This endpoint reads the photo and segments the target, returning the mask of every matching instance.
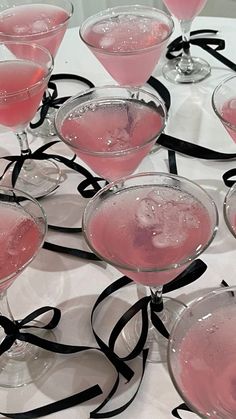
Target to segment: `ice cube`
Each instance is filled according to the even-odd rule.
[[[37,33],[46,32],[50,29],[50,28],[46,19],[45,18],[34,21],[31,25],[31,29],[33,34]]]
[[[185,241],[186,237],[186,233],[181,230],[180,228],[176,227],[176,229],[171,231],[165,230],[161,233],[152,236],[152,243],[154,247],[158,248],[177,247],[179,246]]]
[[[111,36],[104,36],[104,37],[100,39],[99,44],[100,48],[105,49],[112,47],[112,46],[115,42],[115,39]]]
[[[153,227],[158,224],[160,223],[160,221],[158,215],[158,207],[156,202],[152,199],[148,198],[143,198],[138,204],[135,216],[138,223],[140,227]]]

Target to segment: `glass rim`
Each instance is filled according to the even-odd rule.
[[[50,65],[47,69],[47,73],[46,74],[42,79],[28,87],[8,93],[7,92],[3,94],[0,95],[0,99],[5,98],[13,97],[24,92],[27,92],[44,83],[50,75],[52,73],[54,66],[54,59],[50,52],[44,47],[41,46],[35,43],[30,43],[18,41],[0,41],[0,46],[3,45],[7,46],[8,45],[17,45],[26,46],[34,49],[38,49],[42,51],[48,56]],[[23,61],[21,59],[17,59],[14,61]],[[27,60],[33,62],[37,62],[32,60]],[[2,62],[6,62],[0,60],[0,65],[1,63]]]
[[[7,282],[12,278],[19,275],[35,258],[37,255],[39,251],[43,246],[46,235],[48,230],[48,226],[46,213],[43,207],[38,201],[38,200],[22,190],[14,187],[1,186],[0,184],[0,197],[1,195],[1,191],[11,192],[13,195],[16,191],[16,193],[21,194],[26,197],[29,201],[33,202],[40,209],[44,222],[44,232],[42,236],[41,240],[36,251],[31,257],[29,260],[28,260],[19,268],[13,273],[9,274],[7,277],[1,278],[0,279],[0,286],[6,282]],[[33,218],[30,213],[28,214]]]
[[[142,88],[126,86],[114,85],[105,85],[87,89],[78,94],[74,95],[63,104],[60,107],[56,113],[54,121],[54,126],[57,134],[60,139],[71,148],[71,143],[62,135],[60,129],[62,125],[58,126],[57,120],[60,115],[67,106],[74,101],[81,97],[86,96],[86,94],[91,93],[94,91],[100,91],[104,90],[104,92],[110,89],[115,89],[118,91],[127,90],[136,92],[140,92],[146,94],[155,101],[159,101],[159,106],[161,106],[164,113],[163,118],[163,122],[161,127],[157,133],[152,137],[143,143],[123,150],[115,151],[95,151],[80,147],[73,147],[80,152],[88,155],[101,157],[108,158],[116,156],[118,157],[123,155],[143,148],[154,141],[156,137],[159,137],[165,128],[167,121],[167,111],[166,106],[162,98]],[[104,97],[96,98],[87,101],[89,102],[93,103],[97,101],[105,100],[109,99],[112,100],[116,99],[125,100],[129,99],[134,100],[131,98],[124,98],[116,96],[112,97],[106,96],[104,93]],[[81,106],[87,103],[85,100]],[[66,115],[73,110],[71,108]],[[66,117],[62,120],[65,121]]]
[[[170,335],[168,342],[167,353],[167,365],[169,374],[172,382],[176,390],[180,396],[189,408],[200,417],[203,419],[207,419],[210,417],[204,413],[199,411],[198,408],[193,405],[184,392],[181,387],[178,383],[172,368],[171,356],[172,344],[174,338],[179,326],[182,322],[185,315],[193,310],[197,306],[203,303],[211,298],[223,293],[228,292],[232,292],[236,293],[236,286],[222,287],[217,287],[203,295],[191,301],[183,310],[180,317],[176,319],[176,320],[171,330]]]
[[[230,222],[228,213],[229,205],[229,201],[233,193],[234,195],[234,192],[236,196],[236,182],[228,191],[224,199],[223,206],[223,213],[225,222],[229,230],[233,236],[234,237],[236,238],[236,230],[234,229],[233,228]]]
[[[121,56],[137,55],[144,52],[150,51],[154,49],[158,46],[163,44],[169,39],[173,32],[174,28],[174,21],[171,15],[161,10],[154,7],[135,4],[137,5],[124,5],[107,8],[97,13],[90,16],[80,25],[79,30],[79,34],[80,38],[88,47],[93,49],[94,51],[101,52],[107,55],[115,55],[119,54]],[[105,17],[106,15],[119,10],[123,10],[124,12],[130,8],[132,6],[130,13],[134,15],[136,10],[148,10],[156,13],[157,11],[161,15],[167,18],[169,22],[168,28],[169,28],[168,34],[166,36],[162,41],[150,46],[141,48],[133,51],[108,51],[105,49],[97,47],[90,43],[85,40],[82,32],[85,25],[91,20],[95,18]]]
[[[82,229],[86,242],[90,248],[101,261],[104,261],[109,264],[118,269],[125,270],[132,272],[166,272],[171,270],[175,271],[177,269],[190,263],[194,260],[207,249],[212,242],[217,232],[219,219],[218,213],[216,205],[214,201],[208,193],[199,185],[197,183],[182,176],[167,173],[163,172],[145,172],[141,173],[135,174],[129,176],[123,177],[112,182],[111,182],[98,191],[88,202],[83,213],[82,220]],[[135,267],[131,265],[127,264],[117,263],[105,257],[96,250],[91,243],[86,232],[87,230],[85,220],[88,210],[92,206],[94,201],[102,194],[110,189],[114,188],[117,183],[121,183],[127,180],[131,180],[135,178],[148,177],[152,177],[158,176],[164,178],[170,178],[174,180],[181,180],[199,189],[208,197],[209,201],[214,209],[215,215],[215,221],[213,230],[211,235],[209,239],[205,245],[197,252],[184,259],[178,263],[170,264],[167,266],[160,268],[153,268],[155,267],[145,268]],[[155,184],[150,184],[150,186],[155,186]]]
[[[216,105],[215,100],[216,95],[222,86],[223,86],[229,81],[235,78],[236,81],[236,75],[230,75],[230,76],[221,81],[214,89],[212,95],[211,99],[212,107],[214,111],[217,116],[222,122],[225,125],[231,129],[235,131],[236,131],[236,124],[233,124],[223,117],[219,111],[218,110]]]
[[[70,6],[70,10],[64,21],[54,26],[47,31],[38,32],[34,34],[12,34],[0,31],[0,36],[2,36],[6,38],[13,38],[17,40],[25,40],[27,41],[33,38],[34,39],[37,37],[43,38],[48,36],[48,34],[56,31],[67,23],[71,18],[74,12],[74,7],[73,3],[69,0],[65,0],[68,4]],[[11,6],[6,8],[0,12],[0,15],[6,11],[16,6],[15,6]],[[18,4],[17,7],[28,5],[26,4],[20,4],[19,6]],[[37,3],[30,3],[30,5],[35,4],[39,4],[39,2],[35,2]],[[62,10],[66,10],[62,8],[61,6]],[[50,4],[51,6],[51,3],[47,3]]]

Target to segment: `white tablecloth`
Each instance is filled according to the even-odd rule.
[[[95,301],[104,288],[121,275],[113,268],[102,263],[92,263],[71,257],[61,255],[42,249],[34,261],[15,282],[9,290],[9,298],[15,318],[21,318],[36,308],[46,305],[56,306],[62,309],[62,319],[57,329],[56,336],[60,342],[82,345],[95,344],[90,325],[90,311]],[[114,382],[115,373],[106,360],[95,352],[86,353],[80,355],[55,357],[53,366],[40,381],[22,388],[10,390],[0,389],[0,411],[25,411],[70,395],[98,382],[101,386],[105,394],[90,402],[52,415],[52,418],[88,419],[90,412],[102,401]],[[211,97],[214,87],[232,71],[198,47],[191,47],[192,53],[206,59],[212,66],[212,75],[201,83],[194,85],[174,85],[166,81],[161,74],[161,68],[165,58],[159,64],[154,74],[170,90],[172,102],[166,133],[219,151],[236,152],[236,147],[211,108]],[[225,226],[222,214],[222,203],[227,190],[222,181],[222,175],[226,170],[235,167],[235,162],[210,162],[177,155],[178,174],[194,180],[206,189],[216,202],[220,217],[219,231],[212,245],[200,258],[208,264],[208,270],[198,281],[172,294],[187,302],[199,295],[219,285],[223,279],[233,286],[236,281],[236,269],[235,265],[236,249],[236,242]],[[148,364],[142,384],[134,403],[118,417],[146,419],[153,418],[166,419],[171,417],[171,410],[182,402],[169,377],[166,364]],[[64,72],[78,74],[88,78],[96,85],[111,84],[113,81],[79,38],[77,27],[68,30],[56,58],[54,73]],[[85,200],[80,197],[76,189],[81,177],[63,166],[64,180],[57,192],[41,201],[47,213],[49,223],[67,226],[80,226]],[[96,317],[95,327],[100,336],[105,337],[119,317],[128,306],[137,300],[137,287],[133,285],[120,291],[108,300]],[[207,28],[220,30],[217,36],[226,40],[226,48],[222,53],[236,63],[235,38],[236,19],[199,17],[195,19],[192,29]],[[138,171],[168,171],[167,158],[167,150],[162,149],[156,153],[148,156],[139,167]],[[82,236],[72,237],[67,234],[53,233],[49,232],[47,239],[57,243],[87,249]],[[109,405],[109,411],[126,402],[137,384],[135,379],[132,385],[123,385],[119,393]],[[7,132],[1,132],[0,155],[5,155],[18,149],[17,143],[13,135]],[[81,83],[60,83],[60,94],[73,94],[85,87]],[[61,142],[53,148],[57,152],[71,157],[71,151]],[[43,143],[43,140],[31,138],[30,144],[33,150]],[[183,418],[195,417],[193,414],[183,413]],[[180,33],[177,24],[174,37]],[[137,360],[136,367],[140,367]]]

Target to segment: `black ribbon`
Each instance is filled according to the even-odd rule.
[[[196,158],[208,160],[218,160],[225,161],[236,160],[236,153],[225,153],[216,151],[181,139],[166,134],[162,134],[157,141],[157,145],[158,144],[170,150],[172,150],[184,155]]]
[[[14,164],[12,175],[12,186],[14,187],[16,183],[19,174],[24,163],[27,159],[40,160],[47,160],[51,159],[63,164],[68,167],[77,172],[83,175],[86,179],[86,184],[82,184],[78,189],[80,193],[83,197],[88,198],[92,197],[100,188],[99,181],[104,180],[94,176],[85,168],[81,165],[75,162],[75,155],[70,159],[60,155],[44,152],[49,148],[59,142],[59,140],[56,140],[39,147],[36,151],[32,152],[29,149],[29,153],[18,155],[6,156],[0,157],[8,161],[9,161],[5,169],[0,177],[0,181],[2,179],[9,168]],[[87,189],[88,185],[91,188]]]
[[[70,98],[70,96],[60,97],[58,99],[58,94],[57,85],[53,82],[61,80],[77,81],[86,85],[90,88],[94,87],[94,85],[91,81],[84,77],[78,75],[61,73],[62,74],[53,74],[50,78],[47,91],[43,94],[42,104],[39,108],[40,113],[39,120],[35,123],[30,122],[30,128],[33,129],[38,128],[44,121],[47,115],[49,108],[51,107],[56,109],[60,107],[60,105]]]
[[[228,67],[234,71],[236,71],[236,64],[231,61],[218,52],[224,50],[225,46],[225,42],[223,39],[215,38],[211,38],[199,37],[199,35],[204,35],[211,34],[216,35],[219,31],[208,29],[204,29],[202,30],[190,31],[190,38],[189,43],[183,40],[181,36],[172,41],[168,46],[166,56],[169,59],[173,59],[177,57],[182,55],[182,51],[190,48],[190,44],[198,46],[205,50],[215,58]]]
[[[231,169],[224,173],[222,177],[224,182],[227,187],[230,187],[234,185],[236,181],[236,168],[232,168],[234,169]],[[230,179],[233,178],[235,179]]]

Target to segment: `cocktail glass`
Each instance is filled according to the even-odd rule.
[[[38,44],[48,49],[54,59],[58,49],[62,41],[69,22],[73,14],[73,4],[68,0],[48,0],[44,1],[36,0],[5,0],[0,6],[0,42],[7,41],[33,43]],[[42,125],[29,131],[35,136],[49,138],[55,134],[53,122],[55,111],[51,108]]]
[[[83,217],[83,231],[87,242],[91,249],[102,259],[115,267],[122,273],[137,283],[150,288],[153,307],[161,307],[163,285],[171,281],[179,274],[210,245],[216,233],[218,218],[216,206],[208,194],[194,182],[179,176],[157,172],[155,173],[143,173],[123,178],[104,187],[87,204]],[[164,361],[167,353],[167,340],[151,326],[147,342],[150,348],[148,360],[154,362]],[[166,304],[164,300],[164,309],[157,313],[169,332],[178,314],[175,310],[177,305]],[[140,323],[138,318],[134,325],[124,332],[125,339],[128,347],[133,349],[138,340],[140,331]]]
[[[0,44],[0,125],[10,129],[15,133],[19,143],[22,157],[30,156],[31,151],[29,147],[26,129],[28,124],[35,114],[41,100],[51,73],[53,68],[53,60],[51,55],[48,50],[38,45],[19,42],[6,41]],[[17,179],[16,186],[17,187],[35,197],[39,197],[47,194],[54,190],[58,184],[60,179],[60,172],[58,172],[58,167],[53,161],[35,161],[28,159],[24,163],[21,171]],[[8,171],[3,180],[3,183],[8,186],[11,184],[12,173]]]
[[[215,113],[218,117],[229,134],[234,142],[236,143],[236,76],[230,76],[223,80],[214,90],[212,97],[212,106]]]
[[[116,81],[121,85],[126,85],[140,87],[144,85],[151,75],[161,56],[173,31],[174,26],[173,21],[167,14],[157,9],[151,7],[138,5],[130,5],[128,6],[120,6],[107,9],[89,17],[81,26],[79,32],[81,39],[88,47],[112,77]]]
[[[168,350],[168,363],[170,375],[177,391],[192,411],[202,418],[227,419],[236,417],[235,383],[236,377],[236,364],[235,360],[236,340],[234,332],[236,311],[236,287],[227,287],[223,289],[216,289],[192,302],[182,313],[172,330]]]
[[[166,7],[173,16],[178,19],[181,28],[183,45],[183,51],[181,56],[171,60],[163,66],[163,75],[168,80],[175,83],[194,83],[199,82],[209,76],[211,71],[210,65],[204,60],[200,58],[191,56],[189,43],[190,37],[190,31],[194,18],[198,15],[205,5],[207,0],[163,0]]]
[[[229,190],[225,197],[223,209],[224,211],[224,215],[225,221],[230,231],[236,239],[236,184],[234,184]]]
[[[110,181],[133,173],[150,150],[165,127],[166,115],[165,106],[158,97],[144,90],[133,87],[109,86],[103,86],[84,91],[63,104],[58,111],[55,118],[55,127],[59,138],[67,144],[78,156],[84,162],[97,174],[105,179]]]
[[[47,230],[47,226],[45,214],[39,203],[34,199],[24,192],[17,189],[2,187],[1,185],[0,190],[0,264],[0,313],[15,323],[7,298],[7,290],[17,278],[36,256],[42,246]],[[0,386],[11,387],[18,387],[33,381],[43,374],[49,365],[49,358],[46,352],[28,343],[21,341],[16,341],[10,349],[1,355],[0,360]],[[40,336],[51,336],[47,332],[29,328],[24,330],[30,331]],[[1,328],[1,342],[5,337],[3,330]],[[35,325],[41,325],[37,321]]]

